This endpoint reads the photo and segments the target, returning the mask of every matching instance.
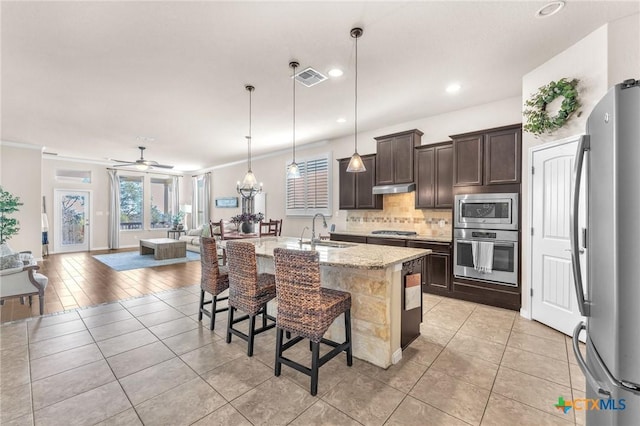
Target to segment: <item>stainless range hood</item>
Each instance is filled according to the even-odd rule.
[[[403,183],[405,184],[382,185],[378,186],[374,186],[372,191],[374,195],[383,194],[389,194],[406,193],[415,191],[415,183]]]

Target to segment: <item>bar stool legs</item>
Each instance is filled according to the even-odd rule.
[[[345,322],[345,342],[340,344],[336,342],[322,338],[318,343],[310,339],[311,359],[311,368],[308,368],[283,356],[285,351],[304,339],[303,337],[297,336],[285,343],[284,338],[285,330],[279,327],[277,328],[276,337],[276,352],[274,370],[274,376],[281,376],[282,363],[298,371],[311,377],[310,392],[312,396],[317,395],[318,387],[319,368],[323,365],[342,352],[346,352],[348,366],[353,366],[351,334],[351,323],[350,308],[344,312]],[[320,342],[333,347],[331,351],[320,358]]]
[[[217,309],[217,302],[221,301],[228,300],[228,296],[221,297],[215,296],[217,295],[212,296],[212,300],[205,301],[205,291],[201,289],[200,294],[199,310],[198,317],[198,321],[201,321],[203,317],[203,314],[211,319],[210,326],[210,330],[214,330],[215,326],[215,314],[223,312],[228,310],[228,307],[225,307]],[[205,305],[209,305],[207,304],[211,304],[211,311],[204,309]]]
[[[352,349],[351,324],[351,320],[350,309],[345,311],[344,317],[345,319],[345,339],[348,343],[348,347],[346,348],[347,360],[347,365],[352,367],[353,362],[352,353]]]
[[[254,350],[254,341],[256,335],[276,327],[275,318],[267,314],[267,309],[266,304],[254,315],[245,315],[239,318],[234,318],[234,314],[237,309],[231,306],[229,308],[227,330],[226,339],[226,343],[231,343],[233,334],[248,342],[247,356],[252,357]],[[248,335],[234,328],[233,325],[248,319],[249,321]],[[256,316],[262,315],[262,327],[256,330]],[[267,319],[271,320],[272,324],[267,324]]]

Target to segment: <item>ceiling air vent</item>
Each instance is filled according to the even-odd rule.
[[[326,80],[327,77],[310,67],[309,67],[304,70],[300,72],[295,75],[295,79],[304,85],[304,86],[309,87],[313,86]]]

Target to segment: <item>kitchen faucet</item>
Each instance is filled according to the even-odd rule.
[[[325,216],[321,213],[316,213],[313,218],[312,223],[312,230],[311,243],[314,244],[320,241],[320,238],[316,238],[315,229],[315,220],[318,216],[322,217],[323,221],[323,227],[327,229],[327,224]]]
[[[302,231],[299,241],[299,242],[302,246],[303,241],[303,237],[305,230],[308,230],[309,229],[308,226],[305,226]]]

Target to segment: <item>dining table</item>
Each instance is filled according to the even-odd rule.
[[[230,232],[225,232],[223,238],[225,240],[249,239],[252,238],[259,238],[259,234],[255,233],[244,233],[237,231],[232,231]]]

